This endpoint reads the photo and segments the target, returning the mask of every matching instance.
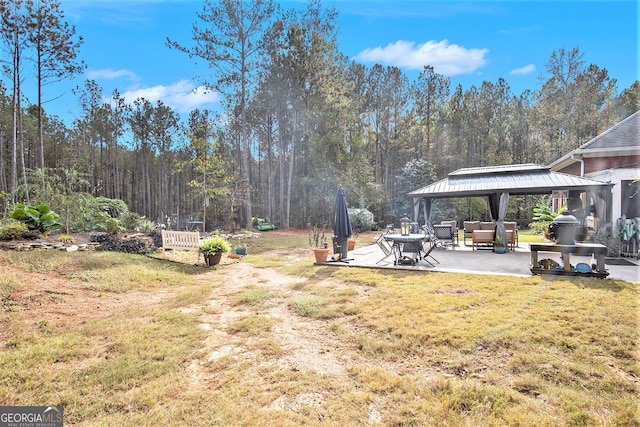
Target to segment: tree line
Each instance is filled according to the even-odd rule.
[[[284,10],[271,0],[206,2],[196,18],[191,41],[166,39],[166,47],[185,53],[184,61],[204,61],[212,71],[199,82],[223,96],[220,111],[194,109],[185,118],[161,101],[124,99],[117,90],[107,96],[95,81],[89,80],[74,90],[81,112],[70,127],[46,111],[42,87],[82,72],[84,65],[78,58],[83,39],[66,23],[59,0],[0,0],[3,78],[0,82],[0,197],[5,212],[17,202],[45,202],[95,196],[124,200],[131,210],[159,223],[186,217],[220,227],[250,227],[253,216],[266,217],[283,229],[331,222],[337,186],[344,186],[350,205],[369,209],[382,224],[393,221],[408,211],[407,192],[426,185],[459,168],[520,163],[547,164],[584,143],[639,109],[640,81],[620,91],[606,69],[585,62],[579,47],[560,47],[552,52],[540,77],[540,89],[514,94],[505,78],[466,88],[451,85],[450,80],[427,64],[413,81],[397,67],[359,64],[341,53],[337,44],[337,11],[315,0],[298,7]],[[27,72],[34,73],[38,96],[35,103],[26,99],[21,85]],[[458,206],[458,219],[471,214]]]

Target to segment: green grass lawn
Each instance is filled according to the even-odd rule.
[[[247,242],[250,255],[238,263],[209,269],[140,256],[111,253],[44,253],[0,252],[1,341],[0,356],[0,402],[5,405],[65,405],[65,425],[199,425],[296,426],[300,425],[501,426],[638,426],[639,362],[638,285],[613,280],[467,275],[314,266],[306,235],[262,234],[262,238]],[[297,340],[282,341],[286,334]],[[372,237],[362,235],[359,244]]]
[[[526,230],[518,230],[518,238],[519,242],[540,242],[545,241],[544,236],[533,233],[532,230],[524,229]]]

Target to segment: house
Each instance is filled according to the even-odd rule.
[[[549,165],[552,171],[559,172],[592,179],[613,184],[611,191],[611,216],[613,221],[610,225],[613,235],[617,233],[616,223],[623,215],[627,218],[640,218],[640,110],[633,114],[583,145],[561,157]]]

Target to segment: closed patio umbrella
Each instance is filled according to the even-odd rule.
[[[352,229],[347,209],[347,205],[345,193],[343,187],[340,185],[336,198],[335,209],[334,232],[334,236],[333,240],[334,246],[334,253],[340,253],[341,259],[347,257],[348,246],[347,243],[348,239],[352,234]]]

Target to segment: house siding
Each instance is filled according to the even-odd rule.
[[[585,174],[588,174],[608,169],[636,167],[640,164],[640,155],[632,156],[607,157],[593,158],[585,158]],[[580,166],[578,164],[578,175]]]
[[[584,174],[587,175],[604,170],[621,168],[638,167],[640,164],[640,155],[632,155],[628,156],[608,157],[602,157],[584,158]],[[560,172],[573,175],[580,176],[581,172],[581,166],[580,162],[576,162],[558,171]]]

